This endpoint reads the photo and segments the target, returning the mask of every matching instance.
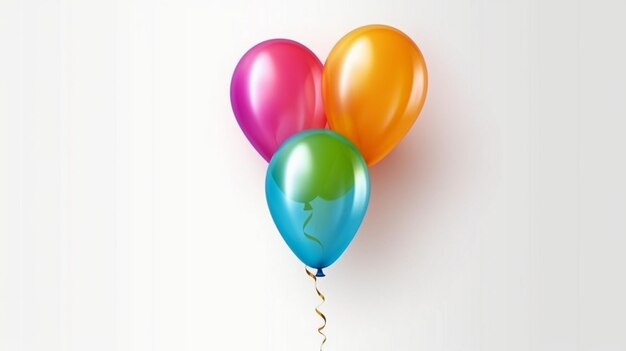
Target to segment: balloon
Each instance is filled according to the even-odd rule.
[[[357,29],[344,36],[332,49],[325,64],[322,87],[325,110],[330,128],[344,135],[356,145],[370,166],[374,165],[390,152],[412,126],[423,106],[427,90],[427,71],[424,59],[418,47],[407,35],[392,27],[381,25],[369,25]]]
[[[370,189],[368,170],[364,160],[356,147],[344,137],[330,130],[315,129],[298,133],[286,141],[278,150],[270,161],[266,178],[266,198],[273,219],[284,240],[298,258],[308,266],[318,269],[318,276],[323,276],[322,268],[329,266],[338,259],[353,239],[363,219],[368,205]]]
[[[301,44],[291,40],[275,39],[262,42],[251,49],[243,56],[234,71],[231,83],[231,104],[238,123],[246,136],[263,158],[269,161],[272,155],[285,139],[302,130],[316,128],[324,128],[326,123],[321,94],[321,81],[323,66],[317,57],[307,48]]]

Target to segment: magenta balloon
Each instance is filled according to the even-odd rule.
[[[305,46],[295,41],[283,39],[273,39],[261,43],[253,47],[242,57],[234,71],[231,83],[231,104],[238,123],[248,139],[265,160],[269,161],[282,142],[294,134],[307,129],[324,128],[327,123],[322,103],[321,86],[323,66],[319,59]]]

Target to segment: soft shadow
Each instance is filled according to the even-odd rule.
[[[417,245],[428,240],[423,236],[435,234],[414,224],[423,223],[422,216],[427,215],[429,211],[423,211],[432,203],[438,201],[438,187],[445,185],[440,182],[445,176],[441,161],[444,156],[440,147],[444,125],[437,120],[427,121],[436,118],[437,105],[427,109],[401,143],[382,161],[370,169],[371,195],[368,211],[360,230],[351,247],[349,261],[345,268],[353,273],[362,274],[363,278],[374,276],[385,276],[395,261],[411,246]],[[358,265],[360,269],[351,269],[348,265]]]
[[[402,266],[411,265],[415,266],[435,262],[422,257],[437,255],[450,256],[449,249],[462,250],[464,245],[474,239],[469,229],[495,186],[500,159],[499,148],[500,137],[496,118],[490,118],[470,96],[471,86],[463,83],[462,73],[455,76],[454,70],[443,61],[430,70],[430,89],[426,104],[419,118],[400,144],[382,161],[370,169],[371,193],[369,208],[361,228],[336,269],[338,275],[351,278],[352,283],[366,282],[374,277],[382,283],[393,283],[393,279],[402,279],[396,272],[407,272]]]

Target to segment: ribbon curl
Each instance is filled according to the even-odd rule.
[[[315,242],[322,248],[323,248],[323,244],[322,243],[318,238],[311,234],[306,232],[306,227],[311,220],[313,216],[312,207],[309,202],[307,202],[304,207],[304,211],[311,211],[310,215],[306,218],[304,222],[302,227],[303,233],[306,238]]]
[[[320,351],[322,351],[323,346],[326,342],[327,338],[323,331],[321,331],[325,328],[327,321],[326,317],[319,308],[323,305],[326,299],[317,286],[317,278],[315,274],[308,270],[305,265],[305,270],[307,275],[313,279],[315,283],[315,289],[322,302],[315,308],[315,312],[323,319],[323,324],[317,329],[319,334],[323,335],[323,339],[320,346]]]

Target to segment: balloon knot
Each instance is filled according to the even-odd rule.
[[[316,277],[325,277],[325,275],[321,268],[318,268],[317,270]]]

